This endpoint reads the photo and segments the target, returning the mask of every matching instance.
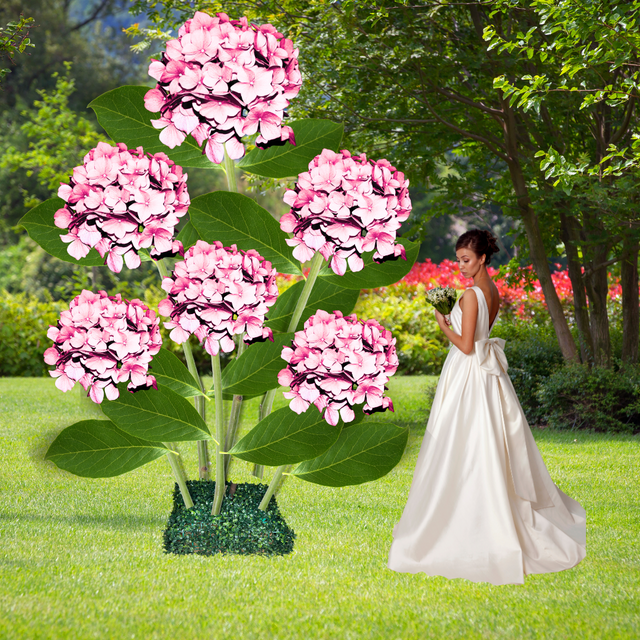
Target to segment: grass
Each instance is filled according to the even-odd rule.
[[[250,639],[255,638],[301,639],[550,638],[640,638],[640,438],[576,432],[535,431],[535,436],[553,478],[562,489],[583,504],[588,514],[588,556],[577,568],[561,573],[527,577],[525,586],[501,586],[395,573],[385,568],[392,528],[401,515],[424,430],[428,377],[394,378],[390,390],[396,406],[395,422],[411,425],[410,443],[400,465],[379,482],[333,490],[289,478],[279,498],[281,511],[297,534],[294,553],[286,557],[176,556],[162,554],[162,533],[170,510],[172,479],[163,459],[117,479],[80,480],[41,460],[48,443],[66,425],[92,416],[94,409],[75,391],[62,395],[48,379],[0,379],[0,446],[2,501],[0,508],[0,635],[1,639],[180,638]],[[250,465],[235,460],[231,474],[239,481],[250,480]],[[195,466],[193,449],[184,447],[192,477]],[[248,420],[255,420],[255,402],[248,410]]]

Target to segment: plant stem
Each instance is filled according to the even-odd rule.
[[[214,391],[216,438],[218,442],[216,446],[216,484],[212,511],[212,515],[219,515],[226,488],[224,468],[224,457],[222,451],[226,441],[225,434],[222,377],[219,353],[211,358],[212,362],[213,384]]]
[[[302,292],[294,310],[288,327],[287,332],[291,332],[295,331],[305,308],[323,262],[323,256],[317,251],[312,260],[309,274],[306,280]],[[283,473],[289,465],[284,465],[277,468],[259,508],[266,511],[271,496],[277,491],[279,483]],[[264,397],[261,406],[260,418],[261,420],[270,414],[277,390],[277,388],[268,391]],[[254,475],[258,475],[258,464],[254,468]],[[262,478],[262,473],[258,477]]]
[[[225,144],[225,151],[224,155],[223,166],[227,179],[228,191],[237,193],[238,191],[235,168],[235,164],[234,160],[230,158],[227,152]]]
[[[224,451],[228,452],[234,446],[241,419],[243,406],[243,395],[234,395],[233,398],[229,421],[226,438],[224,445]],[[237,346],[236,359],[240,357],[246,348],[246,344],[240,335],[239,335]],[[224,454],[224,459],[225,481],[227,480],[232,457],[228,454]]]
[[[175,443],[163,443],[170,451],[166,455],[176,481],[180,490],[185,506],[188,509],[193,507],[193,502],[186,484],[186,478]]]
[[[206,441],[198,441],[197,446],[198,456],[199,480],[210,480],[208,444]],[[204,393],[204,386],[200,378],[195,362],[191,346],[188,340],[183,343],[183,351],[188,369],[196,381],[202,393]],[[204,396],[195,397],[195,407],[202,419],[206,422],[206,405]],[[155,261],[155,263],[161,278],[168,277],[168,271],[163,259]]]
[[[284,481],[283,473],[289,473],[293,467],[293,465],[284,465],[277,468],[266,492],[259,506],[259,510],[266,510],[272,497],[280,487]]]

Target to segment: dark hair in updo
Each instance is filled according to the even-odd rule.
[[[490,231],[477,229],[472,229],[462,234],[458,239],[455,247],[456,251],[462,248],[470,248],[477,256],[485,255],[485,265],[489,264],[492,256],[500,251],[495,237]]]

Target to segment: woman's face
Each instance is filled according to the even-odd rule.
[[[471,278],[475,277],[485,263],[486,256],[484,255],[478,256],[474,251],[467,247],[457,249],[456,254],[457,260],[461,274],[467,278]]]

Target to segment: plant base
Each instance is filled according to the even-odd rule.
[[[238,483],[232,497],[228,488],[219,516],[212,516],[211,511],[215,490],[215,481],[193,480],[186,482],[195,505],[192,509],[186,509],[177,484],[173,493],[173,509],[163,535],[165,552],[183,555],[191,554],[212,555],[219,553],[229,553],[247,555],[284,555],[292,552],[296,533],[287,525],[279,510],[274,497],[265,511],[260,511],[258,507],[267,490],[267,484]]]

